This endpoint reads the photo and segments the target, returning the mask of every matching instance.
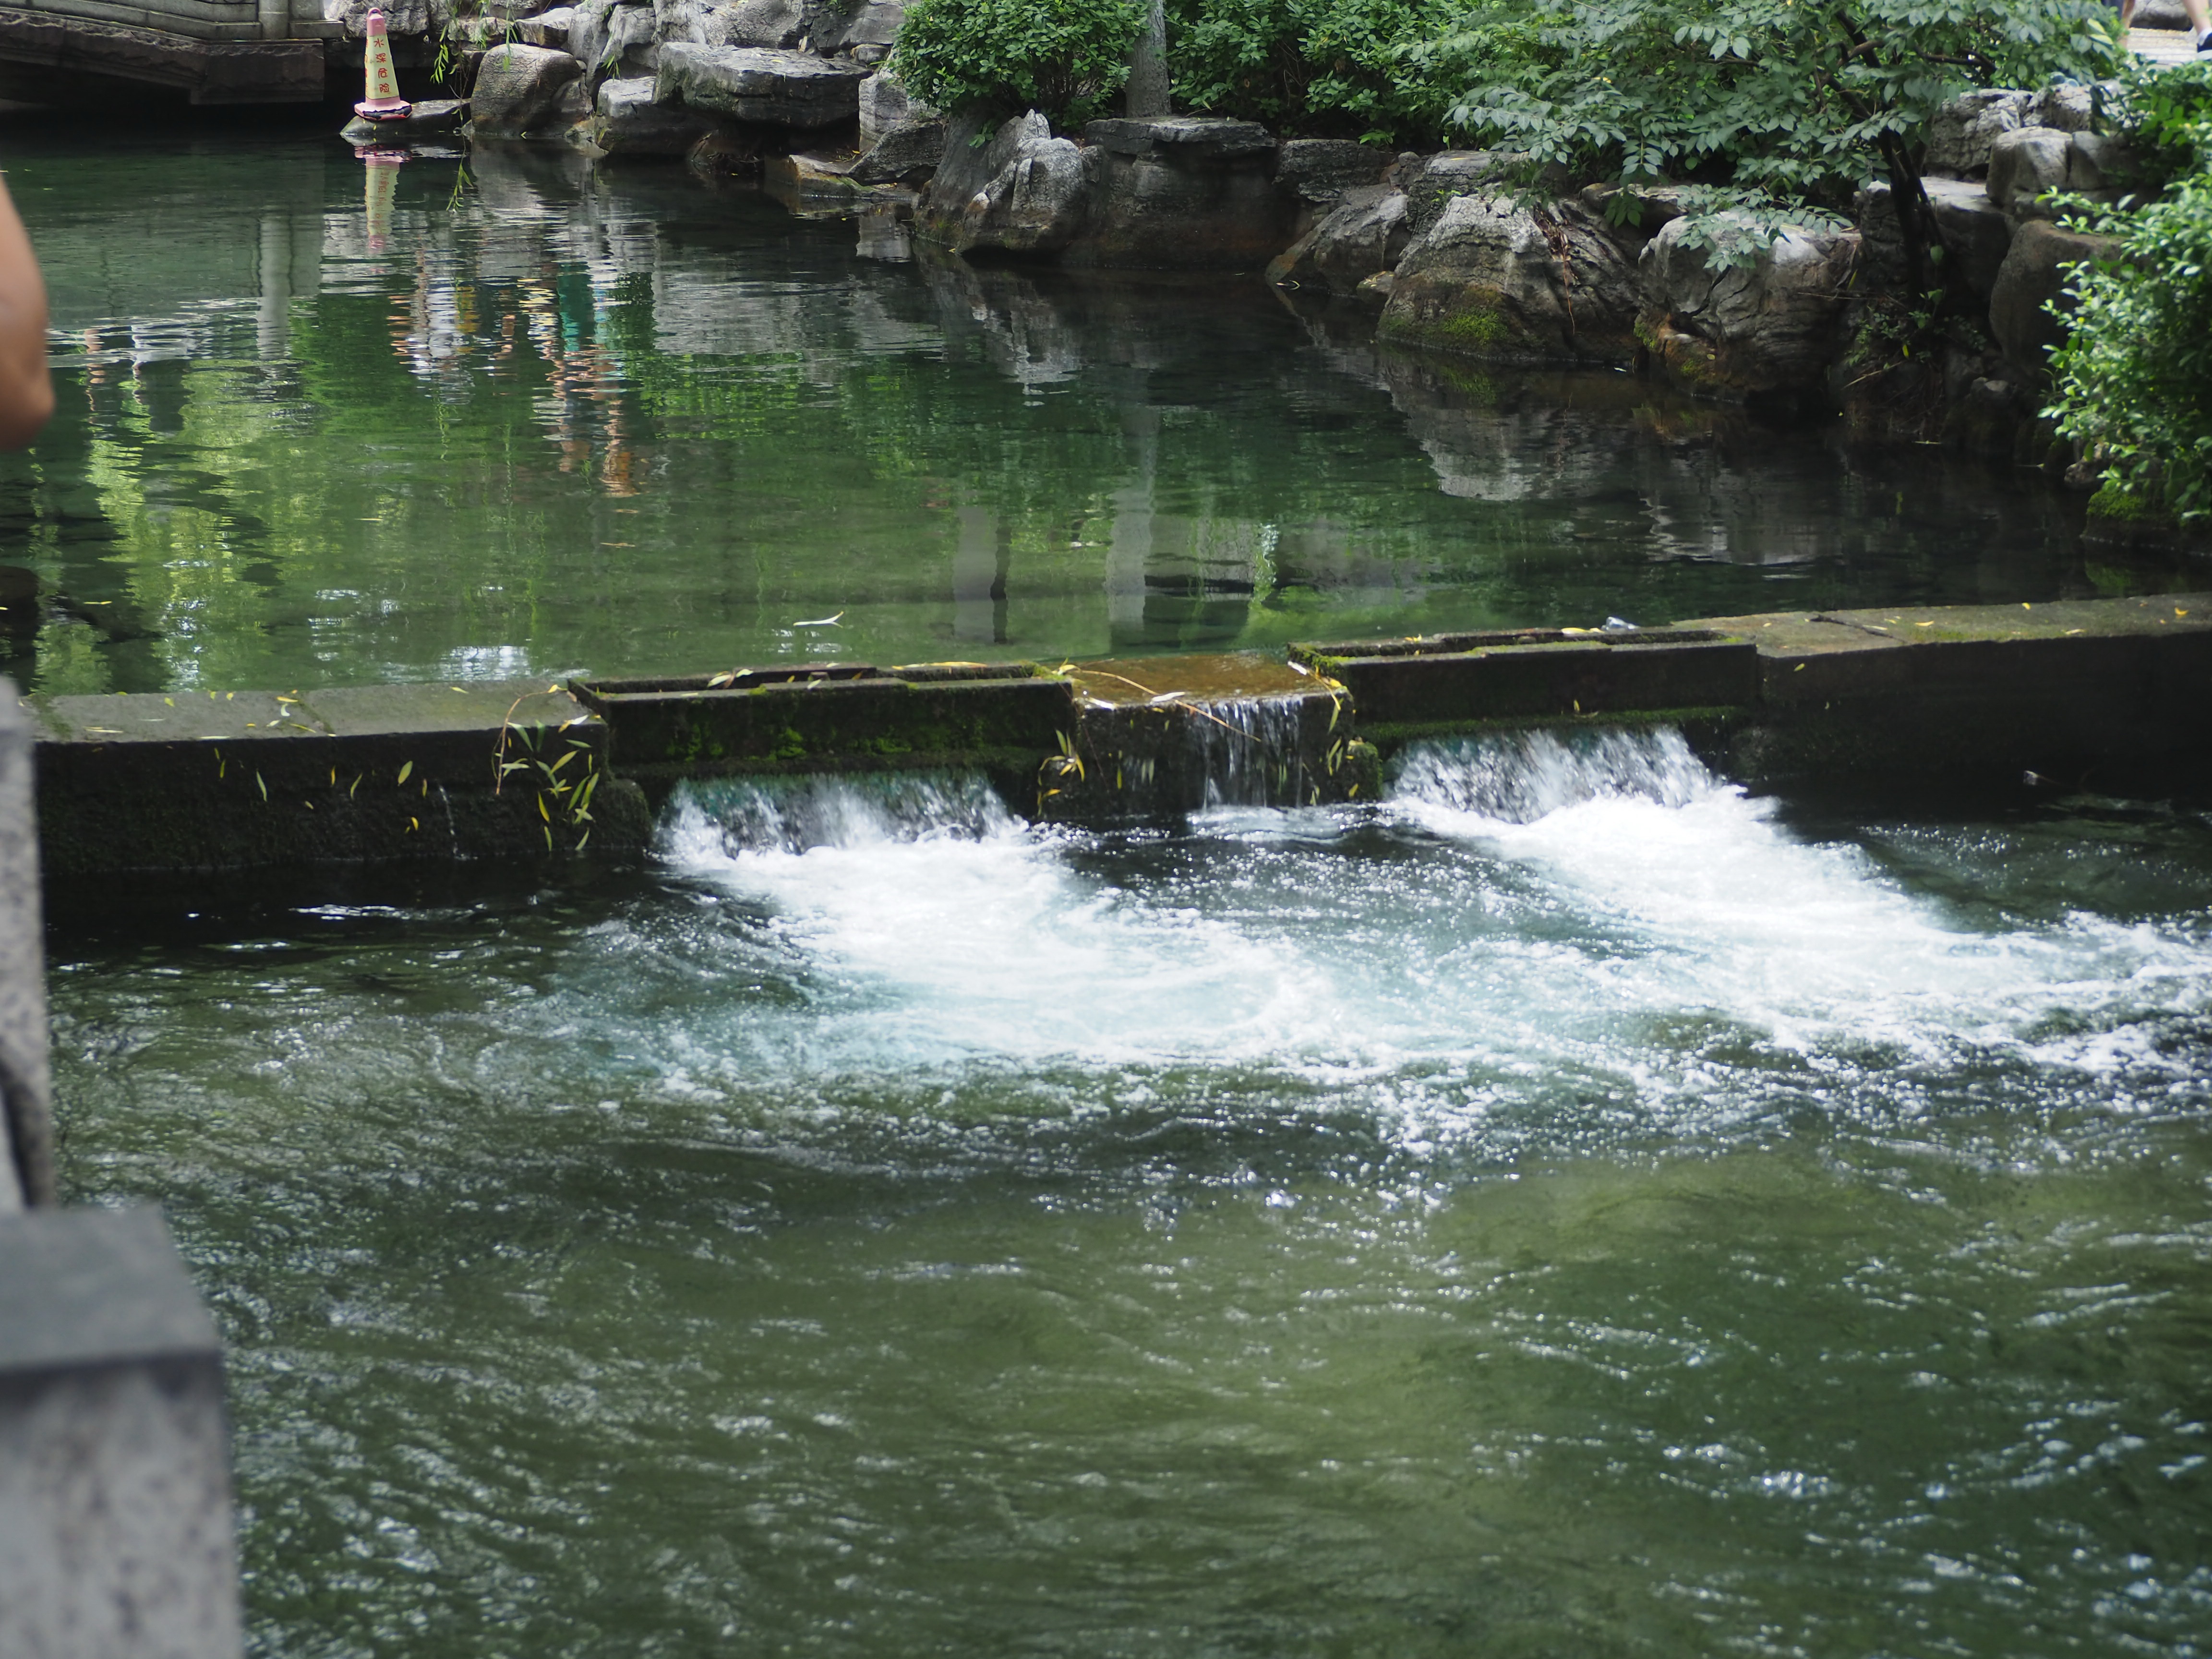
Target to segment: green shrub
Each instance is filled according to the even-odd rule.
[[[1169,62],[1176,94],[1191,110],[1260,121],[1284,136],[1335,137],[1407,145],[1440,144],[1453,91],[1418,67],[1413,51],[1449,23],[1457,12],[1446,0],[1167,0]]]
[[[2077,272],[2069,291],[2075,306],[2068,339],[2052,356],[2057,392],[2048,413],[2065,435],[2085,442],[2106,467],[2103,506],[2129,505],[2137,513],[2164,510],[2183,525],[2212,520],[2212,64],[2197,64],[2136,79],[2126,100],[2127,119],[2158,195],[2142,205],[2093,210],[2073,222],[2118,239],[2117,258]]]
[[[951,112],[1000,120],[1037,109],[1060,129],[1072,128],[1097,114],[1127,80],[1128,55],[1143,27],[1146,10],[1141,0],[920,0],[908,12],[890,64],[900,83],[916,95]]]

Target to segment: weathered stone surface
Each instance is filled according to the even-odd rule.
[[[487,52],[478,70],[471,98],[471,132],[485,137],[520,137],[540,130],[557,112],[563,92],[582,74],[582,64],[568,53],[526,46],[507,45]]]
[[[85,1208],[0,1216],[0,1651],[21,1659],[97,1655],[118,1659],[237,1659],[241,1645],[220,1344],[156,1211]]]
[[[1403,186],[1408,198],[1411,224],[1416,236],[1425,231],[1439,219],[1447,203],[1455,197],[1473,194],[1497,178],[1516,158],[1504,151],[1443,151],[1424,158]]]
[[[663,42],[683,41],[702,45],[782,49],[796,49],[806,35],[806,16],[798,0],[741,0],[736,4],[715,4],[708,0],[654,0],[659,39]]]
[[[613,0],[580,0],[573,8],[569,27],[569,49],[593,78],[631,76],[653,72],[658,60],[659,33],[653,8],[648,3],[615,3]]]
[[[1068,263],[1103,268],[1260,270],[1291,240],[1294,204],[1274,185],[1275,143],[1264,129],[1246,121],[1179,117],[1097,121],[1085,127],[1086,156],[1095,155],[1098,198],[1080,245],[1069,249]]]
[[[593,140],[609,155],[684,155],[714,127],[711,118],[689,109],[660,106],[653,102],[654,79],[647,76],[609,80],[601,84],[597,97]]]
[[[743,121],[811,131],[857,118],[858,88],[866,71],[803,53],[758,48],[720,47],[671,41],[663,46],[656,76],[656,100],[723,114]]]
[[[555,50],[567,50],[569,43],[569,30],[574,16],[574,8],[570,5],[555,8],[520,21],[517,27],[523,43]]]
[[[2099,124],[2097,107],[2101,94],[2104,120],[2108,124],[2118,112],[2122,91],[2116,83],[2106,82],[2096,88],[2074,83],[2054,84],[2039,94],[2032,110],[2021,125],[2047,127],[2069,132],[2093,131]]]
[[[1376,183],[1347,190],[1332,210],[1267,268],[1267,277],[1279,284],[1322,288],[1338,295],[1356,294],[1374,276],[1392,272],[1413,237],[1407,196],[1402,191]]]
[[[2028,92],[1985,88],[1967,93],[1940,107],[1931,122],[1923,164],[1924,173],[1956,177],[1978,176],[1989,167],[1992,145],[1999,136],[2025,125],[2038,95]]]
[[[944,155],[948,125],[942,118],[909,120],[883,132],[850,170],[852,179],[863,185],[902,182],[919,186],[939,167]]]
[[[919,216],[923,234],[930,240],[949,242],[956,240],[957,227],[968,204],[1025,144],[1041,143],[1052,137],[1049,123],[1041,113],[1031,112],[1020,118],[1000,123],[987,145],[977,143],[987,123],[973,115],[956,118],[949,124],[942,161],[924,197]]]
[[[2056,301],[2064,309],[2064,290],[2075,268],[2083,262],[2110,255],[2117,246],[2112,240],[2061,229],[2044,221],[2032,221],[2020,226],[1993,285],[1990,312],[1990,330],[2008,361],[2035,374],[2042,374],[2049,350],[2064,339],[2064,323],[2045,308]]]
[[[1021,255],[1055,254],[1065,251],[1091,222],[1102,152],[1086,152],[1071,141],[1024,131],[1010,149],[1009,159],[983,188],[970,197],[963,208],[954,247],[962,253],[985,252]]]
[[[1348,141],[1293,138],[1280,144],[1277,162],[1277,179],[1282,185],[1314,207],[1328,208],[1337,205],[1350,191],[1378,185],[1397,161],[1393,153]]]
[[[1703,251],[1685,246],[1683,219],[1666,225],[1645,246],[1640,262],[1648,300],[1638,326],[1656,365],[1691,391],[1729,399],[1802,396],[1821,387],[1829,363],[1839,350],[1842,317],[1863,240],[1857,231],[1825,232],[1809,228],[1786,232],[1747,265],[1715,270]]]
[[[1633,257],[1620,238],[1579,202],[1569,199],[1532,210],[1482,193],[1451,198],[1431,226],[1414,237],[1399,264],[1378,331],[1385,337],[1507,362],[1629,361],[1634,356],[1640,292]]]
[[[859,0],[848,13],[829,12],[817,25],[810,44],[814,51],[825,53],[843,52],[862,61],[878,61],[895,41],[905,18],[906,0]]]
[[[0,1212],[56,1201],[41,910],[39,829],[35,809],[32,726],[11,680],[0,677]],[[20,580],[11,583],[11,611],[34,622],[38,613],[36,578],[33,576],[26,596]],[[10,567],[11,576],[33,574]]]
[[[1154,118],[1113,118],[1091,121],[1084,130],[1084,142],[1116,155],[1133,157],[1172,155],[1181,160],[1222,160],[1273,154],[1277,145],[1273,136],[1257,123],[1228,118],[1195,116],[1170,116]]]
[[[1930,178],[1922,181],[1937,224],[1952,256],[1958,260],[1966,280],[1975,294],[1984,298],[1990,293],[2012,237],[2012,225],[1981,185],[1972,180]]]
[[[2129,157],[2124,142],[2112,136],[2039,127],[2024,127],[2002,135],[1992,146],[1989,170],[1989,194],[2000,209],[2016,221],[2050,216],[2044,198],[2057,193],[2107,195],[2127,170]]]
[[[914,123],[942,122],[945,112],[910,94],[890,74],[879,70],[862,82],[858,94],[860,139],[864,146],[872,146],[896,128]]]

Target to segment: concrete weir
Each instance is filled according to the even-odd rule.
[[[1374,798],[1390,752],[1420,737],[1535,725],[1680,723],[1729,775],[1755,787],[2142,787],[2201,786],[2212,750],[2212,593],[2032,605],[1774,613],[1620,632],[1549,629],[1297,645],[1287,654],[1171,657],[1064,664],[811,665],[680,678],[372,687],[299,693],[188,693],[27,699],[38,721],[39,810],[47,872],[63,881],[112,872],[635,852],[650,839],[654,804],[683,778],[933,768],[981,769],[1018,811],[1051,821],[1114,822],[1224,804],[1305,805]]]

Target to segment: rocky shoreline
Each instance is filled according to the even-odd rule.
[[[2095,490],[2098,468],[2040,417],[2069,270],[2102,245],[2051,222],[2057,196],[2110,196],[2129,162],[2084,86],[1975,92],[1943,108],[1927,143],[1922,183],[1965,322],[1917,334],[1905,243],[1887,185],[1862,190],[1848,217],[1793,226],[1742,264],[1723,267],[1689,231],[1689,191],[1553,182],[1540,193],[1510,185],[1517,157],[1486,150],[1401,155],[1346,141],[1281,137],[1248,120],[1133,113],[1060,134],[1037,112],[996,124],[948,116],[910,97],[884,68],[903,17],[903,0],[866,0],[848,10],[810,0],[588,0],[522,17],[465,20],[465,99],[420,105],[407,123],[352,123],[346,135],[363,148],[402,144],[458,127],[473,142],[557,145],[595,156],[678,158],[706,175],[756,174],[793,206],[879,215],[969,263],[1048,263],[1071,269],[1265,272],[1298,310],[1367,319],[1388,344],[1480,362],[1630,368],[1701,398],[1791,413],[1841,415],[1856,437],[1933,445],[2044,471],[2076,489]],[[2174,532],[2098,495],[2087,534],[2111,544],[2173,544]]]

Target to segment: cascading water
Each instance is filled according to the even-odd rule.
[[[978,775],[933,772],[887,772],[850,775],[802,775],[782,778],[688,781],[675,792],[658,842],[664,856],[690,858],[709,845],[728,856],[748,851],[802,853],[817,847],[846,848],[943,836],[974,840],[1013,832],[1016,823],[991,785]]]
[[[1403,756],[1392,787],[1394,797],[1509,823],[1528,823],[1571,805],[1597,799],[1635,799],[1670,808],[1680,807],[1720,787],[1678,731],[1663,727],[1654,730],[1605,729],[1562,736],[1541,728],[1512,734],[1415,744]]]
[[[1185,734],[1191,772],[1200,781],[1200,804],[1205,807],[1301,805],[1297,784],[1306,769],[1301,744],[1307,707],[1301,698],[1210,699],[1189,708]]]

